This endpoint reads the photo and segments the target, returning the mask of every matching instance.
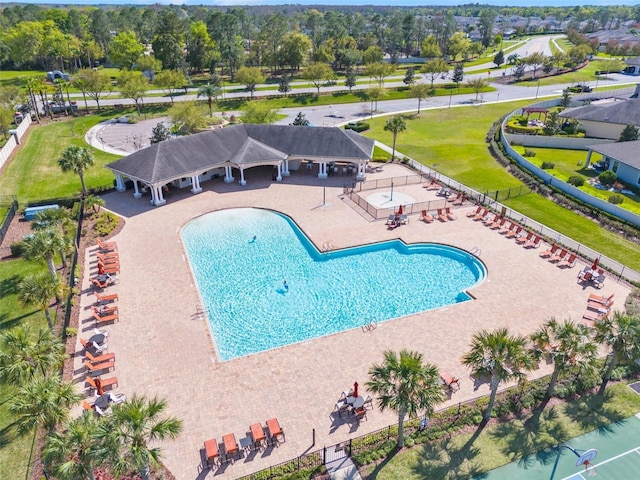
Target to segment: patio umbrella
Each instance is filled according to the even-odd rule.
[[[597,269],[599,260],[597,257],[594,261],[593,265],[591,266],[591,270],[594,271]]]
[[[403,209],[402,205],[400,205],[398,211],[397,210],[397,215],[402,215],[403,213]]]
[[[359,385],[357,381],[355,381],[353,387],[353,397],[357,398],[359,396],[358,393],[358,387]]]

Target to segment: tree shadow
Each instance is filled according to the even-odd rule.
[[[604,432],[612,432],[612,426],[620,422],[624,419],[623,415],[606,403],[611,399],[611,393],[607,391],[601,396],[595,395],[586,396],[576,401],[566,404],[564,412],[570,419],[581,427],[586,430],[600,429]]]
[[[16,274],[11,276],[0,281],[0,298],[4,298],[10,295],[16,295],[18,292],[18,286],[22,278],[20,275]]]
[[[367,478],[371,479],[375,479],[376,477],[392,459],[396,456],[398,452],[398,448],[396,447],[389,455],[385,457],[383,461],[378,464],[370,473]]]
[[[559,416],[557,410],[553,407],[546,410],[536,410],[531,417],[523,421],[507,422],[498,424],[490,434],[497,442],[506,443],[501,449],[503,454],[511,458],[519,458],[518,463],[521,467],[527,468],[537,463],[547,464],[555,458],[553,447],[567,440],[570,436],[568,431],[558,420]]]
[[[483,431],[487,423],[483,421],[470,437],[462,444],[465,438],[458,436],[435,443],[424,444],[418,452],[418,459],[413,472],[421,478],[446,479],[451,479],[476,477],[480,478],[482,466],[477,460],[481,450],[474,445],[477,439]]]

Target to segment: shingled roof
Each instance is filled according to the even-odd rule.
[[[640,99],[627,99],[629,100],[617,101],[601,104],[592,104],[580,107],[566,109],[558,115],[563,118],[574,118],[578,120],[583,120],[626,125],[632,123],[640,124]]]
[[[339,159],[356,162],[367,161],[372,157],[374,141],[349,130],[345,130],[333,127],[300,127],[296,126],[240,124],[221,129],[201,133],[158,143],[109,164],[106,167],[124,176],[151,184],[156,184],[173,180],[177,178],[190,176],[207,170],[228,165],[239,167],[267,164],[287,159],[303,159],[323,160]]]
[[[623,163],[631,166],[640,169],[640,158],[637,153],[640,148],[640,141],[635,141],[620,142],[592,145],[587,148],[595,152],[614,159],[618,160]]]

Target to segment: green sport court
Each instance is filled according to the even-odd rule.
[[[567,449],[561,449],[561,456],[553,480],[584,480],[592,478],[603,480],[635,480],[640,479],[640,412],[634,416],[598,429],[578,437],[569,440],[564,443],[580,452],[595,448],[599,453],[592,463],[597,468],[597,476],[592,477],[587,474],[584,467],[576,467],[577,456]],[[511,480],[516,479],[549,480],[552,472],[554,463],[558,454],[556,449],[549,449],[528,456],[524,458],[480,475],[472,477],[476,480]]]

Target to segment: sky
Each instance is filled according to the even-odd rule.
[[[448,6],[476,3],[486,5],[509,6],[563,6],[596,5],[600,6],[611,5],[637,5],[639,0],[523,0],[415,0],[351,0],[350,5],[413,6],[437,5]],[[286,4],[309,5],[345,5],[344,0],[219,0],[92,0],[23,0],[19,3],[53,4],[57,5],[72,4],[88,5],[103,4],[117,5],[130,4],[144,5],[156,3],[169,4],[210,5],[225,6],[262,5],[282,5]]]

